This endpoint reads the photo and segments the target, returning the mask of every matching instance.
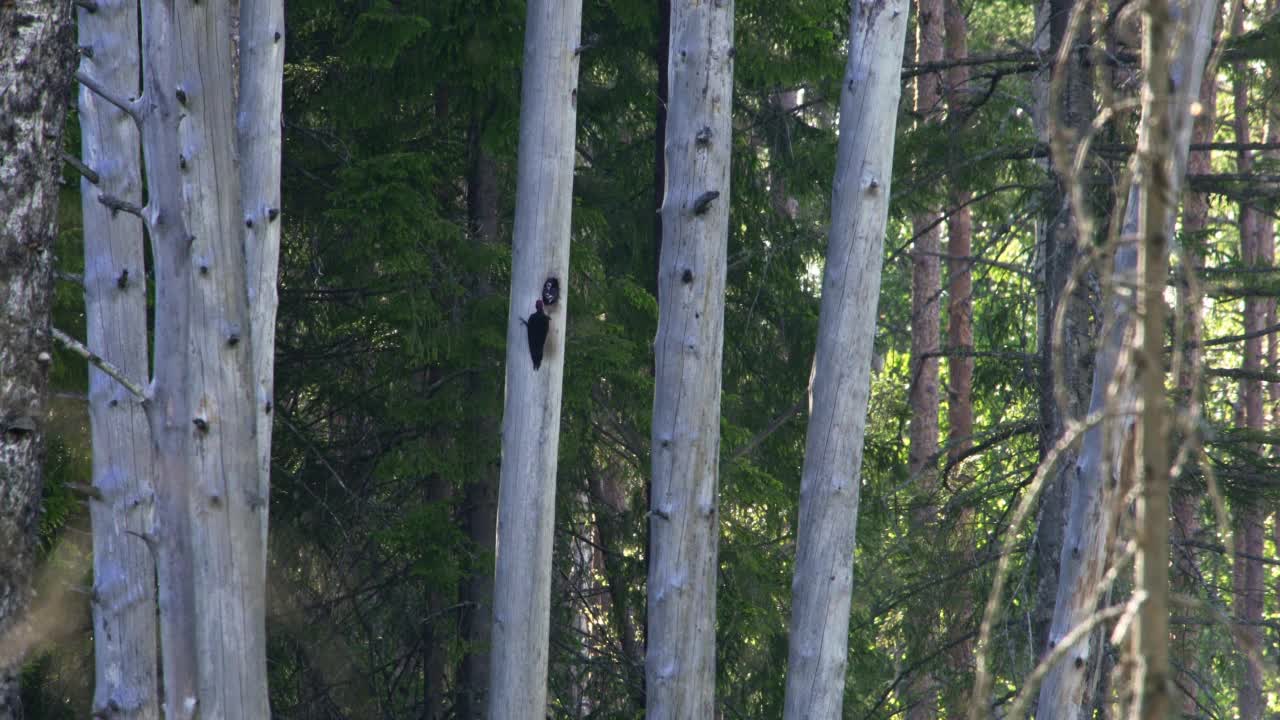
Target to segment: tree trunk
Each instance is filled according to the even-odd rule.
[[[1263,578],[1262,565],[1265,517],[1258,499],[1240,496],[1235,502],[1235,521],[1233,569],[1233,599],[1235,616],[1239,623],[1238,636],[1244,638],[1237,676],[1237,700],[1240,720],[1259,720],[1265,711],[1261,667],[1250,658],[1262,650]],[[1244,424],[1248,429],[1261,432],[1265,427],[1262,383],[1256,376],[1262,369],[1264,337],[1256,336],[1244,341],[1243,370],[1256,377],[1241,381],[1240,394],[1244,411]],[[1247,199],[1239,205],[1239,227],[1242,261],[1246,267],[1261,265],[1262,259],[1259,232],[1264,217]],[[1251,142],[1249,114],[1249,70],[1245,62],[1236,62],[1233,81],[1234,127],[1237,143]],[[1263,329],[1266,318],[1265,301],[1256,295],[1244,299],[1244,329],[1246,334],[1255,334]],[[1250,150],[1242,150],[1237,157],[1237,171],[1243,175],[1253,173],[1253,159]],[[1244,11],[1236,12],[1234,35],[1244,32]],[[1260,451],[1260,446],[1252,445],[1251,450]]]
[[[842,717],[860,476],[888,208],[902,59],[908,15],[906,0],[881,0],[869,3],[853,3],[850,22],[850,46],[841,99],[838,155],[832,194],[832,217],[824,274],[818,341],[810,399],[810,415],[802,480],[784,718],[794,720]]]
[[[917,508],[914,514],[914,532],[931,533],[936,516],[936,456],[938,448],[940,399],[939,391],[941,267],[940,260],[941,212],[929,211],[913,216],[912,293],[909,403],[911,415],[910,426],[909,471],[917,483]],[[944,58],[945,35],[945,0],[917,0],[917,63],[940,63]],[[937,686],[931,672],[922,667],[909,678],[907,692],[907,720],[926,720],[937,715]],[[915,109],[929,124],[941,121],[944,100],[943,72],[926,72],[917,77]],[[931,628],[925,626],[920,637],[910,638],[908,654],[914,658],[922,655]],[[917,608],[913,612],[932,614],[937,608]]]
[[[1089,208],[1074,208],[1066,177],[1069,167],[1059,167],[1058,156],[1051,154],[1046,167],[1051,177],[1037,231],[1037,244],[1043,293],[1039,299],[1038,331],[1040,431],[1039,440],[1041,459],[1056,445],[1070,419],[1083,417],[1088,406],[1089,373],[1093,363],[1091,339],[1098,323],[1090,311],[1094,272],[1085,271],[1067,296],[1067,286],[1081,253],[1076,213]],[[1072,486],[1068,477],[1077,460],[1076,445],[1062,454],[1057,470],[1051,474],[1044,489],[1035,526],[1034,561],[1039,578],[1032,613],[1032,639],[1034,658],[1044,656],[1059,583],[1058,571]],[[1047,72],[1034,80],[1037,133],[1042,142],[1058,141],[1069,156],[1093,119],[1094,97],[1091,72],[1082,53],[1070,53],[1064,66],[1053,71],[1063,73],[1062,90],[1065,95],[1056,102],[1050,97],[1051,79]],[[1074,6],[1073,0],[1047,0],[1039,6],[1035,47],[1056,60],[1066,35],[1069,16]],[[1065,400],[1065,406],[1059,407],[1059,390]]]
[[[1104,472],[1119,467],[1126,422],[1094,424],[1085,434],[1080,456],[1072,470],[1074,487],[1060,566],[1060,582],[1049,643],[1052,649],[1068,632],[1095,613],[1112,526],[1110,497],[1115,481],[1104,481]],[[1168,131],[1151,137],[1145,132],[1140,138],[1141,151],[1170,159],[1161,164],[1163,181],[1153,184],[1150,172],[1131,188],[1121,237],[1136,237],[1144,213],[1142,229],[1167,238],[1173,236],[1173,206],[1138,202],[1139,191],[1157,192],[1176,198],[1186,167],[1191,129],[1190,100],[1199,89],[1213,29],[1213,2],[1189,0],[1173,9],[1176,20],[1158,35],[1167,46],[1182,48],[1182,53],[1167,64],[1165,86],[1173,86],[1165,102],[1179,109],[1167,121]],[[1090,413],[1133,408],[1139,379],[1129,379],[1120,360],[1132,322],[1134,299],[1122,289],[1134,281],[1138,267],[1138,250],[1132,242],[1122,242],[1116,252],[1114,269],[1117,289],[1105,327],[1107,331],[1095,367]],[[1038,719],[1081,717],[1092,701],[1089,679],[1090,645],[1087,637],[1072,647],[1049,671],[1039,694]],[[1140,541],[1148,554],[1142,579],[1159,593],[1156,576],[1164,576],[1167,601],[1167,561],[1159,563],[1160,546],[1167,553],[1168,534],[1167,457],[1162,475],[1155,459],[1143,455],[1143,475],[1149,485],[1158,476],[1165,484],[1162,511],[1159,496],[1147,499],[1145,516],[1156,535],[1165,530],[1157,543],[1150,534]],[[1151,643],[1157,665],[1147,673],[1151,688],[1161,688],[1168,703],[1167,609],[1165,605],[1163,635],[1149,626],[1138,632]],[[1163,394],[1163,372],[1146,374],[1143,394],[1155,391],[1154,375]],[[1145,348],[1163,348],[1163,326],[1159,327],[1160,339],[1144,338]],[[1150,451],[1153,444],[1141,431],[1143,453]],[[1156,702],[1143,704],[1147,709],[1160,707],[1158,693],[1152,694]],[[1165,648],[1162,671],[1159,645],[1162,637]],[[1144,105],[1144,127],[1153,109]],[[1115,398],[1109,399],[1108,386],[1115,382]],[[1163,218],[1161,226],[1153,226],[1155,217]],[[1152,368],[1163,368],[1163,362],[1157,360]],[[1166,38],[1164,33],[1176,34],[1176,39]],[[1163,137],[1160,145],[1148,144]],[[1141,358],[1127,365],[1141,365]],[[1150,294],[1142,302],[1152,303]]]
[[[486,457],[478,464],[479,474],[466,484],[462,524],[472,550],[472,559],[463,581],[460,594],[462,602],[460,630],[465,651],[458,672],[455,712],[461,720],[480,720],[487,717],[494,571],[493,559],[495,551],[499,478],[498,457]],[[475,118],[470,133],[470,163],[467,199],[469,220],[475,243],[492,243],[497,241],[499,212],[498,208],[497,163],[482,147],[483,120]],[[496,416],[485,413],[475,421],[477,437],[492,437],[500,432],[500,422]],[[470,381],[473,393],[492,393],[495,398],[498,390],[494,379],[477,378]],[[492,291],[486,280],[475,292],[486,295]]]
[[[915,241],[913,255],[911,373],[910,405],[911,409],[910,454],[909,468],[913,476],[921,476],[922,495],[927,495],[932,489],[932,462],[938,446],[939,378],[939,341],[940,337],[939,304],[941,292],[940,275],[940,212],[927,212],[912,218]],[[943,0],[919,0],[918,5],[917,63],[939,63],[943,60],[945,11]],[[933,123],[940,119],[944,97],[941,72],[922,73],[917,79],[916,111]]]
[[[665,155],[669,94],[669,66],[671,19],[671,0],[657,0],[658,26],[657,47],[655,57],[657,68],[657,102],[655,114],[654,148],[655,152],[654,185],[654,271],[652,279],[654,293],[657,298],[663,240],[663,218],[661,212],[666,186],[666,159]]]
[[[542,718],[546,715],[548,643],[556,475],[567,318],[569,248],[575,142],[577,57],[581,20],[581,0],[535,0],[528,4],[524,55],[518,168],[506,365],[506,398],[503,426],[489,700],[489,716],[495,719]],[[551,323],[541,370],[531,364],[524,320],[530,314],[547,278],[558,278],[562,294],[559,303],[546,309]]]
[[[88,404],[93,453],[93,484],[102,497],[90,502],[93,535],[94,601],[95,710],[122,718],[152,719],[160,717],[156,638],[155,556],[142,538],[151,533],[154,496],[154,457],[144,406],[118,381],[90,366]],[[98,199],[102,193],[135,204],[142,200],[141,155],[137,126],[127,114],[84,87],[78,92],[83,162],[98,174],[97,184],[81,180],[85,265],[84,278],[88,349],[114,364],[132,381],[144,386],[149,375],[147,301],[143,225],[136,216],[112,211]],[[103,4],[95,12],[79,9],[79,43],[94,50],[81,56],[83,69],[121,97],[138,96],[138,15],[131,4]]]
[[[1136,431],[1142,460],[1136,515],[1135,595],[1145,592],[1135,629],[1134,646],[1138,659],[1132,682],[1138,700],[1136,716],[1148,720],[1164,720],[1171,714],[1172,702],[1169,650],[1169,607],[1170,471],[1172,460],[1170,408],[1165,385],[1166,377],[1164,359],[1166,304],[1164,298],[1169,266],[1169,246],[1175,232],[1178,190],[1169,161],[1174,141],[1172,51],[1174,38],[1177,32],[1170,0],[1148,0],[1145,6],[1145,31],[1143,39],[1143,116],[1139,131],[1137,158],[1139,185],[1139,262],[1137,311],[1142,320],[1141,345],[1134,354],[1135,380],[1142,403]],[[1200,75],[1190,84],[1182,77],[1180,111],[1186,113],[1192,98],[1199,95]],[[1189,137],[1191,125],[1189,115],[1183,124]]]
[[[949,192],[950,203],[955,209],[948,219],[948,347],[952,350],[973,351],[972,311],[972,262],[968,259],[972,253],[972,212],[969,204],[972,194],[953,184]],[[972,385],[974,357],[961,353],[948,358],[949,379],[948,402],[949,436],[949,458],[958,459],[971,445],[973,430]],[[956,0],[946,0],[946,57],[949,62],[967,59],[967,28],[963,10]],[[950,123],[959,128],[970,112],[965,99],[970,70],[964,65],[956,65],[947,73],[947,101]]]
[[[148,203],[143,209],[115,199],[113,207],[141,216],[153,246],[156,285],[155,368],[146,407],[157,465],[155,534],[146,536],[157,550],[164,699],[169,717],[269,717],[265,647],[266,526],[272,336],[274,328],[275,265],[279,203],[279,140],[283,12],[278,0],[241,2],[238,22],[227,6],[143,4],[143,103],[116,94],[86,71],[82,81],[106,100],[132,114],[139,124],[146,163]],[[238,62],[238,83],[227,71]]]
[[[265,502],[269,497],[274,398],[274,335],[278,302],[277,286],[281,231],[281,172],[283,115],[282,92],[285,45],[284,0],[239,0],[239,82],[237,122],[242,204],[244,221],[244,258],[246,266],[252,344],[251,344],[258,475],[257,495]],[[263,570],[265,574],[268,512],[258,514]]]
[[[0,93],[0,379],[0,529],[0,651],[0,718],[22,718],[19,681],[22,660],[33,638],[24,630],[22,617],[28,602],[35,555],[45,453],[47,375],[52,361],[50,323],[53,294],[52,275],[61,163],[61,139],[73,59],[69,4],[48,0],[14,0],[0,7],[0,78],[6,78],[6,89]]]
[[[1195,549],[1188,544],[1200,532],[1200,492],[1184,488],[1183,492],[1175,492],[1172,498],[1173,513],[1174,591],[1193,597],[1198,591],[1200,571]],[[1177,298],[1179,320],[1182,324],[1182,337],[1190,346],[1182,351],[1178,390],[1180,400],[1184,406],[1199,408],[1202,398],[1193,396],[1197,382],[1195,371],[1201,364],[1202,351],[1199,345],[1203,332],[1199,293],[1192,293],[1190,282],[1179,282]],[[1187,622],[1174,633],[1174,660],[1179,669],[1174,683],[1182,695],[1181,710],[1185,716],[1198,712],[1196,687],[1199,629],[1195,622]],[[1184,274],[1190,276],[1204,266],[1200,244],[1209,221],[1209,198],[1206,193],[1188,192],[1184,196],[1182,228],[1184,236],[1191,240],[1184,247]],[[1211,142],[1215,123],[1216,78],[1206,73],[1202,79],[1199,98],[1201,112],[1194,122],[1192,144]],[[1188,173],[1192,175],[1210,172],[1211,153],[1207,151],[1191,151],[1188,160]]]
[[[719,444],[724,301],[729,209],[734,5],[731,0],[713,3],[678,0],[672,3],[669,67],[669,100],[665,154],[666,186],[661,210],[663,243],[659,266],[659,325],[655,341],[655,396],[652,423],[651,557],[649,561],[646,670],[647,716],[653,720],[714,716]]]
[[[973,194],[953,182],[948,195],[952,210],[948,220],[948,349],[962,351],[948,358],[948,460],[958,464],[972,445],[973,427],[972,383],[974,369],[973,346],[972,307],[972,212],[969,206]],[[963,638],[967,631],[965,622],[975,605],[971,590],[962,583],[946,604],[946,639],[953,671],[968,674],[973,664],[973,643]],[[967,102],[969,67],[958,63],[947,72],[948,125],[960,132],[972,111]],[[946,60],[951,62],[967,59],[967,22],[959,0],[945,0]],[[957,563],[975,567],[976,549],[973,522],[974,508],[966,504],[962,507],[953,545]],[[968,707],[962,691],[972,683],[953,683],[945,699],[949,707],[957,709]],[[956,467],[959,476],[953,480],[958,488],[967,488],[972,480],[964,467]],[[959,166],[964,158],[954,157],[950,161]]]
[[[642,589],[632,590],[622,549],[628,505],[620,479],[621,472],[614,462],[597,467],[590,477],[591,491],[596,501],[595,523],[601,551],[602,571],[608,596],[608,612],[618,634],[622,660],[626,672],[625,681],[630,701],[629,712],[636,714],[643,713],[645,702],[643,665],[644,653],[639,626],[642,622],[633,610],[632,597]]]

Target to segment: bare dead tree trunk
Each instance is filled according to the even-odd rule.
[[[118,94],[86,70],[80,77],[84,85],[138,123],[146,162],[148,201],[144,208],[118,199],[107,201],[113,209],[139,215],[152,244],[156,280],[155,371],[144,399],[156,461],[156,527],[143,538],[157,550],[162,666],[167,717],[269,717],[264,622],[272,351],[279,200],[280,91],[283,62],[283,9],[278,0],[247,1],[235,6],[142,4],[143,97],[140,102]]]
[[[663,242],[659,264],[659,325],[655,342],[655,396],[651,431],[652,473],[646,667],[647,717],[653,720],[714,716],[717,555],[719,534],[718,485],[724,296],[729,215],[734,6],[732,0],[715,3],[673,0],[670,26],[669,93],[665,154],[666,186],[661,209]]]
[[[154,497],[154,457],[146,414],[140,399],[103,371],[89,367],[89,411],[93,459],[93,485],[101,497],[90,502],[93,535],[94,601],[95,711],[142,720],[160,717],[156,637],[155,556],[143,538],[153,533]],[[83,162],[97,174],[97,183],[81,180],[85,265],[84,282],[88,349],[114,364],[133,381],[144,386],[150,372],[143,224],[135,215],[111,210],[98,199],[103,195],[139,205],[142,200],[141,151],[137,127],[128,115],[83,86],[78,93]],[[134,4],[102,4],[93,12],[78,10],[79,44],[94,50],[81,56],[82,69],[122,98],[139,95],[138,13]]]
[[[1084,270],[1068,296],[1068,283],[1082,254],[1076,214],[1089,208],[1074,208],[1067,179],[1070,168],[1059,166],[1051,155],[1046,166],[1051,178],[1037,232],[1037,252],[1043,285],[1038,322],[1039,362],[1040,450],[1042,458],[1056,445],[1070,419],[1083,417],[1088,406],[1089,376],[1093,363],[1091,339],[1100,321],[1090,316],[1095,273]],[[1067,39],[1068,19],[1076,4],[1073,0],[1046,0],[1039,5],[1035,46],[1056,62],[1051,72],[1062,73],[1063,98],[1051,99],[1048,73],[1036,76],[1034,84],[1037,133],[1043,142],[1060,141],[1071,155],[1092,121],[1094,112],[1093,83],[1083,53],[1069,53],[1064,68],[1055,66],[1062,43],[1085,42],[1086,29]],[[1034,558],[1039,579],[1032,614],[1034,657],[1044,655],[1059,584],[1059,564],[1072,486],[1067,476],[1078,458],[1078,449],[1072,447],[1063,454],[1057,471],[1051,474],[1044,490],[1035,527]],[[1066,405],[1059,408],[1059,390],[1064,391]]]
[[[569,259],[581,0],[535,0],[527,4],[516,203],[507,340],[505,409],[503,427],[488,717],[498,720],[545,717],[555,496],[567,313]],[[558,303],[547,308],[551,326],[540,370],[531,363],[524,319],[531,313],[549,277],[558,280],[562,292]]]
[[[0,529],[0,681],[0,718],[22,718],[19,681],[21,663],[32,640],[23,626],[35,557],[45,449],[48,371],[52,360],[50,318],[53,294],[53,251],[56,238],[62,132],[73,59],[70,5],[54,0],[15,0],[0,6],[0,77],[8,81],[0,97],[0,379]]]
[[[850,18],[850,46],[840,104],[840,134],[832,197],[832,217],[827,250],[802,481],[784,716],[787,720],[818,719],[835,720],[842,717],[857,514],[885,231],[889,205],[901,64],[908,16],[906,0],[881,0],[868,3],[854,3]]]
[[[1167,632],[1168,454],[1162,459],[1147,455],[1160,449],[1147,433],[1168,432],[1159,416],[1163,401],[1163,292],[1165,276],[1153,265],[1144,266],[1145,277],[1159,277],[1159,292],[1139,283],[1140,299],[1132,299],[1122,290],[1138,276],[1139,254],[1133,242],[1122,241],[1116,251],[1114,271],[1119,281],[1095,368],[1090,415],[1113,409],[1130,412],[1140,385],[1146,410],[1156,408],[1158,423],[1140,426],[1141,472],[1148,494],[1139,507],[1140,546],[1146,555],[1136,572],[1153,592],[1164,595],[1143,606],[1143,614],[1154,611],[1157,617],[1142,619],[1150,624],[1138,630],[1138,646],[1155,657],[1145,679],[1139,678],[1133,694],[1149,693],[1141,706],[1148,709],[1169,703],[1168,642]],[[1140,147],[1148,164],[1131,189],[1121,238],[1172,238],[1175,206],[1167,199],[1176,197],[1186,168],[1191,129],[1190,103],[1200,86],[1213,28],[1214,4],[1205,0],[1186,0],[1167,12],[1173,14],[1152,31],[1164,48],[1180,47],[1180,55],[1164,61],[1164,103],[1153,107],[1146,99]],[[1060,582],[1049,644],[1052,649],[1074,628],[1094,617],[1111,533],[1110,482],[1104,470],[1120,467],[1125,422],[1108,431],[1105,423],[1088,428],[1074,472],[1071,508],[1060,564]],[[1040,692],[1038,718],[1079,718],[1091,704],[1092,692],[1087,683],[1091,651],[1087,637],[1071,645],[1050,668]],[[1127,366],[1143,374],[1129,380],[1121,363],[1134,308],[1140,301],[1161,321],[1158,328],[1144,328],[1143,353]],[[1143,261],[1168,264],[1157,243],[1144,249]],[[1147,124],[1153,112],[1164,117],[1153,136]],[[1161,399],[1148,400],[1158,384]],[[1139,202],[1139,191],[1149,198]]]

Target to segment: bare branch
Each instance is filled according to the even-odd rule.
[[[89,350],[86,346],[55,327],[51,329],[54,338],[65,347],[80,356],[126,388],[140,400],[144,403],[149,402],[149,397],[143,388],[135,382],[129,379],[121,369]]]
[[[100,180],[100,176],[80,159],[69,153],[64,151],[62,155],[63,160],[74,168],[92,184],[97,185]]]
[[[54,272],[56,280],[69,282],[83,287],[84,283],[82,275],[59,270],[55,270]]]
[[[141,115],[135,101],[121,97],[107,88],[83,71],[77,71],[76,76],[77,81],[108,102],[124,112],[141,126]]]
[[[104,501],[104,496],[100,489],[94,486],[82,483],[67,483],[66,487],[71,490],[92,499],[100,501]]]
[[[146,219],[143,213],[143,208],[136,204],[116,197],[107,193],[103,193],[98,196],[99,202],[111,210],[114,214],[121,211],[134,215],[145,221]]]

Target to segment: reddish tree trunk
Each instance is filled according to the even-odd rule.
[[[1201,496],[1198,492],[1175,491],[1172,498],[1173,536],[1174,592],[1194,596],[1200,571],[1194,549],[1187,544],[1200,530],[1199,508]],[[1193,622],[1173,627],[1173,647],[1176,675],[1175,684],[1183,714],[1196,714],[1195,680],[1198,628]],[[1190,240],[1184,243],[1184,273],[1192,274],[1204,265],[1200,248],[1201,236],[1208,226],[1209,199],[1206,193],[1188,192],[1184,200],[1183,233]],[[1202,336],[1202,320],[1199,309],[1200,293],[1192,293],[1189,281],[1178,284],[1177,315],[1182,325],[1182,338],[1197,344]],[[1215,120],[1214,101],[1217,91],[1216,78],[1207,74],[1202,81],[1200,93],[1201,112],[1193,127],[1193,144],[1212,141]],[[1202,354],[1199,346],[1193,345],[1182,354],[1178,386],[1183,408],[1199,398],[1191,398],[1196,382],[1196,371]],[[1210,151],[1189,152],[1188,174],[1210,173]]]
[[[940,212],[930,211],[913,216],[914,250],[912,255],[911,374],[909,403],[911,412],[909,456],[909,471],[917,481],[922,502],[916,513],[917,530],[926,533],[936,514],[934,491],[936,486],[935,467],[939,433],[939,361],[941,280],[940,263]],[[917,63],[938,63],[944,58],[945,6],[943,0],[917,0]],[[937,687],[931,673],[923,671],[913,675],[908,688],[908,720],[926,720],[937,715]],[[944,100],[943,75],[938,71],[917,76],[915,110],[931,124],[940,120]]]

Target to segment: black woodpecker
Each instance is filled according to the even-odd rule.
[[[539,369],[543,358],[545,342],[549,331],[549,316],[543,312],[543,301],[539,299],[535,303],[536,311],[528,317],[527,321],[523,321],[527,327],[529,348],[534,370]]]

